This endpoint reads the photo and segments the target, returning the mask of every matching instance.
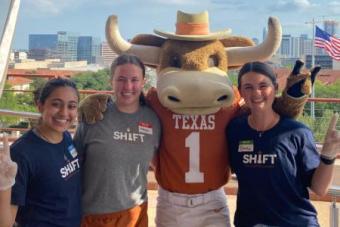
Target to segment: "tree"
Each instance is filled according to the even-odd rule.
[[[30,84],[30,88],[33,90],[34,90],[43,86],[47,81],[47,79],[39,78],[33,78],[33,82]]]
[[[70,79],[73,81],[77,84],[77,88],[79,89],[83,89],[100,90],[109,90],[111,89],[109,81],[110,81],[109,71],[108,69],[104,69],[96,72],[84,72],[77,74],[73,77]]]
[[[18,108],[17,101],[16,103],[16,98],[13,92],[3,92],[2,96],[0,100],[0,108],[3,109],[7,109],[14,110]],[[9,116],[2,116],[1,115],[0,120],[1,127],[5,127],[11,124],[17,123],[17,117]],[[9,85],[6,83],[4,88],[6,89],[10,89],[10,85]]]

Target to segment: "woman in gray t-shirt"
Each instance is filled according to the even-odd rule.
[[[159,145],[160,133],[160,124],[157,116],[145,103],[142,91],[145,83],[145,69],[143,64],[136,56],[128,55],[120,55],[113,63],[111,67],[111,83],[114,93],[113,101],[109,101],[102,120],[90,125],[85,123],[80,123],[74,138],[78,151],[83,157],[83,191],[82,198],[83,214],[82,227],[98,226],[148,226],[147,209],[147,174],[150,162]]]

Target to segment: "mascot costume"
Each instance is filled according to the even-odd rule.
[[[222,186],[226,184],[230,176],[227,143],[225,136],[225,129],[231,118],[240,113],[241,105],[239,93],[236,87],[232,85],[227,74],[228,69],[240,67],[246,62],[255,61],[264,61],[270,58],[279,48],[281,40],[281,27],[277,18],[270,17],[268,21],[268,35],[261,45],[255,46],[250,39],[231,35],[231,30],[210,33],[209,28],[208,12],[190,14],[178,11],[177,16],[176,33],[154,30],[157,35],[138,35],[129,42],[122,38],[118,28],[116,16],[110,16],[107,21],[106,34],[108,42],[113,50],[118,53],[127,53],[136,55],[147,65],[157,68],[157,88],[150,89],[147,95],[148,103],[159,116],[162,126],[162,139],[158,154],[155,160],[155,174],[157,181],[160,185],[156,219],[157,226],[227,226],[229,222],[229,213]],[[303,108],[318,69],[311,74],[302,75],[299,72],[302,65],[299,61],[288,79],[286,87],[281,96],[277,98],[274,107],[279,114],[292,117],[296,117]],[[80,110],[81,118],[88,123],[93,123],[101,119],[109,95],[94,95],[88,97],[82,102]]]

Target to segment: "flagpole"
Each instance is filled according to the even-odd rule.
[[[315,23],[316,23],[314,19],[314,17],[313,16],[312,23],[313,27],[312,40],[312,55],[311,68],[313,69],[315,65],[315,50],[314,46],[315,38]],[[311,117],[314,121],[315,117],[315,103],[313,100],[311,103]],[[312,89],[311,98],[314,98],[315,96],[315,91],[314,86],[313,84]]]
[[[304,22],[307,24],[312,24],[312,35],[311,52],[311,70],[315,65],[315,49],[314,45],[315,39],[315,29],[316,23],[322,22],[324,21],[316,21],[314,17],[313,16],[312,21]],[[313,101],[311,101],[311,107],[310,114],[312,119],[315,119],[315,102]],[[315,97],[315,93],[314,84],[312,87],[311,98],[313,98]]]

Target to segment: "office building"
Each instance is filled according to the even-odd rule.
[[[103,63],[102,64],[107,67],[109,67],[114,59],[119,55],[112,50],[107,42],[102,42],[101,47],[101,54]]]
[[[315,58],[314,63],[315,61],[315,65],[318,65],[322,67],[322,69],[333,69],[333,59],[328,55],[315,55],[314,58]],[[312,56],[310,55],[306,55],[305,63],[306,68],[311,68],[312,64]]]
[[[100,42],[99,38],[95,38],[90,36],[81,36],[78,38],[77,53],[77,59],[78,61],[82,61],[86,60],[88,64],[93,64],[97,62],[97,60],[100,56]]]
[[[30,59],[41,60],[52,58],[56,58],[56,53],[58,40],[58,36],[55,34],[30,34],[29,37],[29,51],[28,56]]]
[[[53,59],[57,58],[62,60],[61,61],[77,61],[77,47],[78,37],[72,34],[65,32],[59,32],[56,34],[29,34],[29,58],[37,60]]]
[[[64,31],[61,31],[57,33],[58,38],[57,47],[57,58],[61,59],[62,62],[71,61],[77,61],[77,52],[78,36],[75,35]]]
[[[282,38],[281,44],[279,52],[282,57],[290,57],[291,55],[291,35],[284,34],[283,33]]]

